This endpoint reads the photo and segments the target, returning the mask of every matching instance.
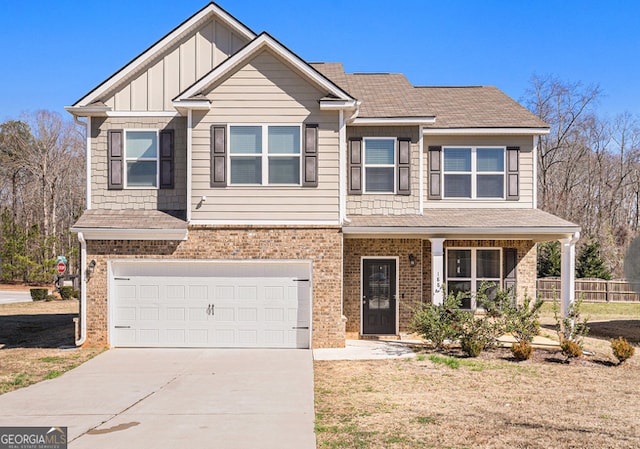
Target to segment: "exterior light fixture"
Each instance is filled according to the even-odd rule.
[[[415,254],[409,254],[408,259],[409,257],[409,262],[411,267],[414,267],[416,264],[416,259],[414,255]]]

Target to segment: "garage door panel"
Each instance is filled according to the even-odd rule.
[[[224,268],[233,277],[200,276],[196,277],[160,276],[128,276],[120,271],[113,280],[114,292],[113,305],[112,342],[114,346],[220,347],[309,347],[310,299],[310,285],[308,281],[300,282],[296,276],[284,276],[286,266],[275,269],[267,264],[263,267],[251,266],[247,269],[243,264],[233,268]],[[300,263],[291,272],[301,272]],[[216,266],[212,273],[220,272]],[[248,274],[263,274],[257,277]]]

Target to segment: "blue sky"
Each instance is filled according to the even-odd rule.
[[[415,85],[495,85],[519,101],[523,97],[533,74],[556,76],[565,81],[599,84],[604,94],[597,111],[609,117],[626,110],[640,117],[640,1],[563,1],[479,0],[475,1],[377,0],[323,0],[312,2],[297,0],[220,0],[218,4],[256,32],[266,31],[307,61],[341,61],[348,72],[402,72]],[[9,0],[0,2],[0,51],[3,56],[0,72],[0,121],[19,117],[21,113],[45,109],[66,113],[63,108],[74,102],[207,3],[203,0],[112,0],[106,1],[84,0]]]

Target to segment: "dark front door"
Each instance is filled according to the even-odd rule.
[[[396,261],[384,259],[364,259],[363,264],[363,277],[362,281],[363,291],[362,306],[363,320],[363,334],[396,334]]]

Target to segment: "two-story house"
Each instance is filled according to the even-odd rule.
[[[87,210],[72,228],[81,242],[82,288],[79,344],[113,346],[230,347],[341,347],[347,338],[407,333],[413,309],[422,302],[442,302],[446,289],[474,292],[484,280],[515,289],[518,298],[535,293],[536,241],[563,241],[563,299],[565,307],[573,297],[574,244],[580,227],[536,209],[536,150],[538,136],[548,132],[548,126],[495,87],[416,87],[400,74],[347,74],[339,63],[307,63],[267,33],[256,34],[213,2],[203,8],[67,109],[87,128]],[[463,306],[475,308],[473,298]]]

